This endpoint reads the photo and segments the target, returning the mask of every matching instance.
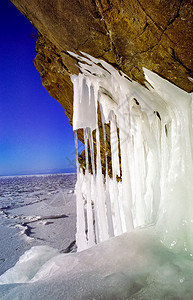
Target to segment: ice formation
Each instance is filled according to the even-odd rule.
[[[25,253],[20,260],[15,266],[0,277],[0,299],[5,300],[16,300],[20,299],[31,300],[44,299],[61,300],[65,299],[70,300],[81,300],[102,299],[109,300],[116,299],[123,300],[128,299],[142,300],[184,299],[193,299],[192,278],[193,280],[193,261],[187,258],[170,251],[158,240],[152,228],[141,229],[126,233],[90,248],[85,251],[69,254],[54,254],[54,249],[44,246],[44,248],[34,247]],[[47,260],[42,266],[42,259]]]
[[[42,299],[56,299],[81,300],[92,299],[145,299],[193,299],[192,281],[193,277],[193,262],[192,258],[193,248],[193,206],[192,202],[193,194],[193,147],[192,143],[193,125],[193,111],[192,96],[144,68],[148,88],[144,88],[103,61],[83,53],[83,57],[78,56],[81,73],[77,76],[71,76],[74,87],[74,110],[73,123],[74,127],[77,165],[77,182],[76,186],[77,206],[77,242],[79,252],[66,255],[47,246],[34,247],[24,253],[14,267],[0,276],[0,298],[5,300],[16,299],[36,300],[38,296]],[[112,178],[108,174],[106,153],[106,172],[102,171],[100,145],[101,129],[104,133],[107,128],[106,123],[109,127],[111,148]],[[77,131],[80,127],[84,130],[86,170],[82,170],[79,164]],[[103,125],[99,128],[99,116]]]
[[[177,252],[182,252],[189,256],[193,256],[193,105],[192,94],[186,92],[160,77],[156,74],[144,68],[147,89],[140,85],[102,60],[96,59],[83,52],[81,57],[72,53],[79,61],[79,67],[81,72],[78,76],[74,75],[71,78],[74,88],[74,104],[73,127],[75,134],[76,153],[78,154],[77,143],[77,130],[81,127],[84,131],[86,166],[85,173],[80,167],[77,154],[77,183],[76,187],[77,201],[77,244],[80,251],[110,238],[132,230],[137,227],[154,226],[162,242],[168,247]],[[109,124],[110,128],[112,171],[112,178],[102,172],[100,152],[100,143],[98,119],[99,112],[101,115],[104,140],[105,140],[105,124]],[[90,149],[91,157],[92,172],[89,172],[88,149]],[[96,136],[96,158],[94,157],[93,132]],[[117,182],[117,176],[121,175],[121,181]]]
[[[35,275],[41,267],[42,266],[50,259],[55,256],[59,254],[59,251],[55,249],[48,246],[34,246],[23,254],[13,268],[7,270],[4,274],[0,276],[0,286],[1,284],[18,283],[24,283],[30,281]]]

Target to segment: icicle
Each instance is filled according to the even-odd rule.
[[[87,85],[87,81],[86,80],[82,74],[77,75],[79,76],[74,75],[70,77],[73,83],[74,88],[74,92],[73,113],[73,130],[76,130],[80,128],[84,128],[88,127],[92,130],[94,130],[97,126],[97,113],[96,100],[94,94],[93,87]]]
[[[143,143],[142,128],[142,115],[139,110],[138,112],[135,112],[136,126],[136,132],[134,136],[134,172],[133,176],[135,177],[135,203],[133,203],[133,204],[135,208],[135,226],[141,226],[145,224],[146,214],[146,208],[144,198],[145,191],[144,182],[144,176],[145,172],[144,161]]]
[[[123,210],[126,226],[126,230],[129,231],[133,229],[132,203],[132,195],[131,184],[129,168],[128,156],[129,148],[128,150],[129,132],[130,134],[129,126],[130,122],[128,114],[124,114],[129,111],[129,104],[127,98],[122,98],[122,102],[120,105],[120,112],[118,118],[118,127],[120,132],[119,137],[120,135],[121,158],[122,178],[123,191],[122,196],[123,194],[122,203]]]
[[[95,243],[94,228],[93,215],[92,207],[91,194],[91,175],[89,172],[88,153],[88,142],[87,129],[84,129],[84,140],[85,148],[86,166],[85,175],[86,181],[87,203],[87,220],[88,232],[87,236],[88,240],[88,247],[90,247],[94,245]]]
[[[109,184],[110,186],[110,180],[109,176],[106,176],[105,181],[106,179],[106,203],[107,215],[108,227],[108,231],[109,237],[111,237],[115,236],[115,232],[113,223],[113,219],[112,206],[111,202],[110,189]]]
[[[123,233],[122,225],[120,208],[120,204],[118,200],[119,198],[119,194],[117,182],[117,175],[120,176],[120,171],[119,158],[118,151],[119,151],[118,147],[118,143],[117,128],[115,116],[113,112],[111,114],[110,130],[111,146],[112,170],[112,173],[113,179],[110,184],[111,184],[111,198],[112,204],[114,207],[114,224],[115,234],[117,235],[121,235],[119,234]]]
[[[82,196],[82,187],[83,175],[81,171],[80,170],[78,159],[78,146],[77,137],[77,133],[75,130],[75,150],[76,154],[77,174],[76,192],[77,208],[77,227],[76,240],[78,251],[84,250],[84,249],[88,248],[86,236],[85,231],[85,224],[84,205],[84,200]]]
[[[125,231],[129,231],[138,226],[148,226],[153,224],[165,245],[175,251],[182,251],[189,255],[193,255],[193,198],[193,94],[189,94],[144,68],[145,77],[149,83],[146,89],[117,71],[111,66],[101,60],[96,59],[83,52],[84,58],[71,53],[80,61],[80,67],[82,74],[71,76],[74,87],[74,104],[73,125],[74,131],[82,127],[85,133],[86,175],[79,169],[78,158],[77,159],[77,242],[79,250],[94,244],[94,240],[98,243],[107,239],[111,236],[120,234]],[[111,155],[112,159],[112,179],[108,178],[106,148],[105,150],[106,172],[105,177],[102,173],[100,151],[100,138],[98,125],[97,112],[98,102],[101,107],[104,142],[106,146],[106,136],[104,124],[110,122]],[[83,194],[86,196],[87,208],[88,242],[86,239]],[[89,173],[87,144],[89,140],[91,156],[92,174]],[[96,137],[97,151],[95,163],[93,144],[93,132],[96,128]],[[121,169],[119,165],[119,146],[121,158]],[[117,183],[117,176],[121,176],[121,182]],[[119,132],[119,141],[117,134],[117,128]]]
[[[96,181],[97,201],[96,200],[97,206],[97,216],[99,231],[99,237],[101,242],[106,240],[109,238],[107,220],[106,211],[106,207],[105,205],[106,201],[105,196],[104,177],[102,173],[101,163],[100,148],[99,128],[97,128],[96,131],[97,151],[97,156],[96,165],[97,163]]]
[[[103,135],[104,139],[105,153],[105,190],[106,196],[105,194],[106,202],[106,206],[108,227],[108,231],[109,237],[113,237],[114,235],[113,221],[112,214],[111,202],[110,198],[109,185],[108,166],[107,157],[106,140],[106,132],[104,122],[105,124],[105,118],[102,105],[100,105],[101,118],[102,122]]]
[[[92,171],[93,175],[91,177],[91,198],[93,202],[94,206],[94,210],[93,208],[94,214],[94,219],[95,237],[96,243],[99,243],[99,235],[98,220],[97,215],[96,192],[96,180],[95,163],[94,157],[93,140],[92,133],[90,129],[87,129],[88,133],[89,142],[90,146],[91,158]]]
[[[117,127],[116,122],[115,115],[113,112],[111,115],[111,121],[110,125],[111,133],[111,147],[112,163],[112,167],[113,177],[116,178],[116,176],[120,176],[120,172],[119,157],[118,140],[117,131]]]

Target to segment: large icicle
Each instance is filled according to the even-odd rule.
[[[92,202],[91,197],[92,199],[91,190],[91,175],[89,172],[88,152],[88,137],[87,130],[89,129],[84,129],[84,140],[85,148],[86,166],[85,174],[86,184],[86,189],[87,195],[86,193],[87,199],[86,197],[87,203],[87,222],[88,232],[87,236],[88,240],[88,246],[90,247],[94,245],[95,243],[94,226],[93,217],[92,206]]]
[[[182,251],[186,254],[193,256],[193,126],[193,105],[192,95],[180,89],[146,69],[143,70],[148,83],[146,88],[131,80],[125,75],[120,73],[104,61],[96,59],[85,53],[80,56],[71,53],[80,61],[79,65],[81,73],[77,76],[73,75],[72,80],[74,87],[74,108],[73,123],[74,131],[83,127],[85,136],[86,169],[85,174],[80,170],[77,157],[77,239],[78,249],[81,250],[103,241],[114,235],[118,235],[126,231],[130,231],[139,226],[147,226],[154,225],[164,244],[175,251]],[[101,143],[99,131],[103,131],[105,150],[107,144],[105,126],[110,126],[111,159],[112,163],[112,178],[108,176],[107,153],[105,153],[106,167],[106,172],[102,174],[101,159]],[[94,155],[93,134],[96,129],[96,152]],[[89,167],[88,152],[88,143],[89,145],[92,167]],[[101,112],[102,127],[100,130],[98,116]],[[92,168],[92,174],[88,171]],[[86,235],[86,225],[88,230]]]
[[[83,175],[82,171],[80,169],[78,159],[78,147],[77,136],[77,132],[75,132],[75,148],[76,154],[77,174],[76,192],[77,208],[77,228],[76,241],[78,249],[78,251],[84,250],[84,249],[88,248],[86,236],[85,230],[86,232],[85,223],[84,205],[84,201],[82,191],[82,186],[84,178]]]

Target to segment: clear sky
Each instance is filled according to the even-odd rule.
[[[0,175],[31,174],[35,172],[53,172],[61,170],[67,171],[68,168],[72,169],[75,166],[69,162],[74,161],[74,137],[72,127],[68,124],[68,120],[64,113],[64,110],[58,102],[50,96],[46,90],[42,85],[39,74],[35,68],[33,62],[35,55],[35,44],[36,40],[31,37],[36,33],[30,22],[19,12],[9,0],[2,0],[0,3]]]

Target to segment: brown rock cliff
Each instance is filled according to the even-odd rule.
[[[39,31],[39,37],[37,43],[37,54],[34,63],[41,76],[43,85],[53,97],[61,103],[72,125],[73,95],[72,86],[69,75],[77,73],[76,60],[69,56],[67,51],[78,53],[82,51],[86,52],[97,58],[102,58],[140,83],[144,81],[142,67],[148,68],[180,87],[189,92],[193,90],[193,83],[187,79],[193,76],[193,0],[72,0],[10,0],[14,5],[26,16]]]

